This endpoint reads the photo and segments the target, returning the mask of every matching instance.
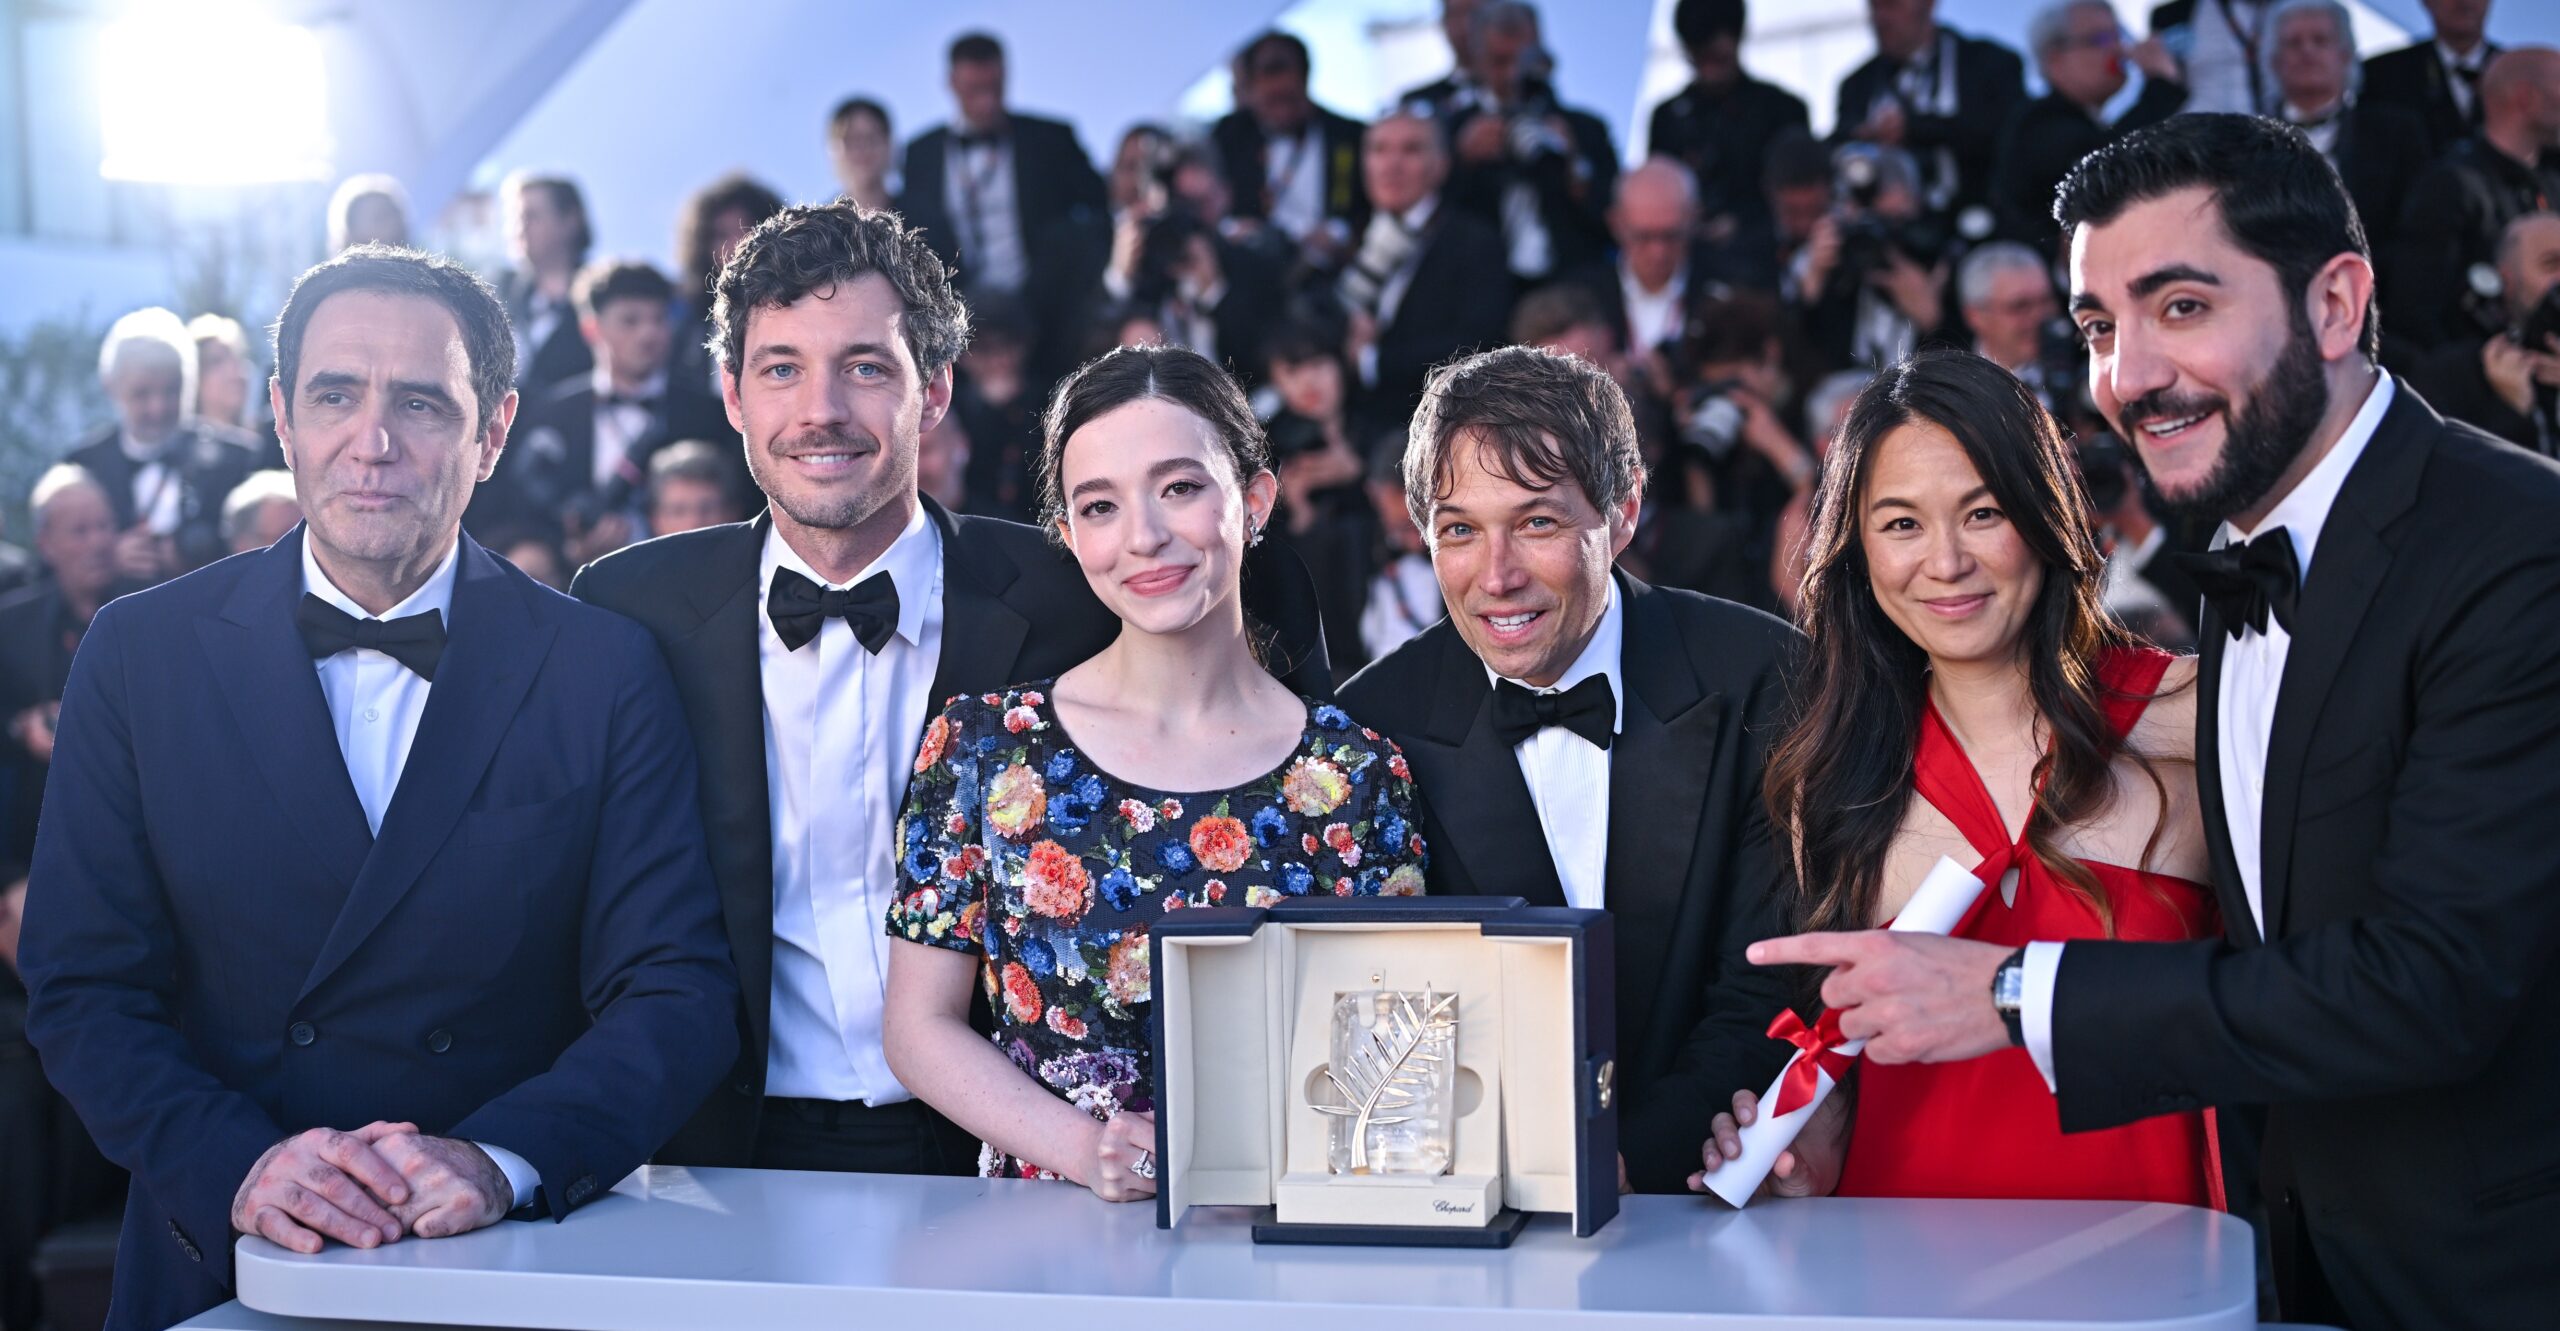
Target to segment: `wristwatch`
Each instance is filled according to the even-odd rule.
[[[2011,1047],[2024,1047],[2022,1012],[2024,985],[2024,965],[2026,950],[2022,947],[2007,957],[1995,972],[1991,988],[1992,1001],[2006,1028]]]

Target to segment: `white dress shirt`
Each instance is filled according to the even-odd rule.
[[[372,649],[352,648],[314,662],[342,757],[371,831],[378,836],[386,810],[396,793],[432,684],[388,655]],[[420,587],[379,617],[371,614],[344,593],[323,573],[307,535],[302,546],[304,590],[354,618],[390,620],[433,611],[449,630],[459,548],[458,539]],[[513,1193],[512,1209],[530,1203],[540,1175],[522,1156],[485,1142],[476,1144],[501,1168]]]
[[[2190,21],[2190,42],[2184,61],[2189,96],[2183,110],[2259,114],[2266,110],[2260,86],[2264,76],[2257,63],[2266,55],[2274,35],[2265,21],[2272,8],[2271,0],[2197,0]]]
[[[1404,249],[1393,270],[1385,274],[1379,286],[1374,317],[1375,328],[1382,334],[1391,327],[1419,268],[1428,243],[1424,235],[1440,201],[1436,194],[1428,196],[1400,215],[1379,212],[1373,215],[1362,249],[1364,258],[1375,249],[1394,249],[1393,239],[1410,238],[1410,248]],[[1376,385],[1379,353],[1374,340],[1361,348],[1356,369],[1363,385]],[[1381,237],[1381,230],[1399,232],[1400,237]]]
[[[2225,644],[2218,680],[2216,762],[2228,835],[2252,919],[2262,938],[2265,934],[2261,853],[2265,771],[2276,706],[2291,642],[2290,630],[2270,617],[2266,632],[2249,631]],[[2247,533],[2226,522],[2216,534],[2215,549],[2280,528],[2287,532],[2297,559],[2298,585],[2307,586],[2320,531],[2346,480],[2366,448],[2396,393],[2391,375],[2379,373],[2365,400],[2329,453]],[[2055,1083],[2052,1042],[2053,989],[2065,944],[2056,942],[2030,943],[2024,960],[2021,1020],[2025,1046],[2050,1089]]]
[[[934,699],[929,696],[941,649],[944,598],[940,531],[919,506],[902,532],[874,563],[845,584],[828,584],[773,530],[765,538],[759,581],[758,635],[773,856],[773,954],[767,1087],[769,1096],[883,1105],[912,1098],[889,1070],[882,1045],[887,936],[881,927],[898,883],[897,818]],[[840,590],[882,573],[897,587],[899,609],[895,634],[876,655],[865,650],[846,621],[832,617],[797,651],[787,650],[763,610],[778,567]]]
[[[1568,904],[1583,909],[1604,909],[1611,753],[1562,726],[1545,727],[1515,746],[1515,753]],[[1541,688],[1518,680],[1509,681],[1537,693],[1559,693],[1595,675],[1607,678],[1613,701],[1612,735],[1623,733],[1624,691],[1622,668],[1623,611],[1611,578],[1602,617],[1579,657],[1552,685]],[[1502,680],[1487,667],[1489,680]]]
[[[155,447],[137,444],[129,433],[119,433],[119,448],[128,459],[138,464],[132,481],[135,522],[160,537],[175,533],[181,521],[183,482],[175,466],[174,446],[178,441],[175,434]]]
[[[590,484],[600,491],[612,482],[629,457],[631,447],[650,431],[656,420],[647,402],[662,402],[667,392],[667,374],[662,370],[629,394],[619,395],[635,400],[615,402],[606,400],[617,395],[611,371],[601,363],[594,369],[592,382],[596,398]]]
[[[945,202],[954,223],[961,248],[960,263],[969,271],[970,285],[1009,292],[1020,292],[1027,279],[1027,251],[1018,210],[1015,141],[1009,130],[997,133],[991,142],[962,146],[960,126],[953,125],[945,150]]]
[[[2463,71],[2468,71],[2476,78],[2484,69],[2488,54],[2488,45],[2485,40],[2476,44],[2469,53],[2457,54],[2438,39],[2431,44],[2437,57],[2444,68],[2450,93],[2458,110],[2467,119],[2473,115],[2477,91],[2475,84],[2463,77]]]
[[[1659,292],[1647,291],[1623,261],[1619,271],[1629,333],[1627,349],[1631,354],[1648,351],[1683,334],[1682,295],[1687,288],[1688,274],[1684,264]]]
[[[1302,242],[1324,222],[1324,189],[1327,172],[1322,124],[1312,114],[1303,130],[1291,139],[1267,138],[1265,152],[1266,187],[1270,193],[1267,223],[1295,241]]]

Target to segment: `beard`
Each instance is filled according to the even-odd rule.
[[[822,494],[800,494],[783,474],[781,456],[833,452],[869,453],[888,462],[889,446],[869,432],[848,425],[807,431],[774,441],[770,456],[764,447],[745,450],[751,479],[779,510],[804,527],[819,530],[842,530],[859,525],[890,502],[900,488],[894,464],[881,473],[879,479],[892,483]],[[905,467],[911,479],[913,471],[912,452]]]
[[[2248,392],[2247,405],[2234,415],[2227,400],[2217,395],[2151,393],[2119,407],[2117,426],[2135,460],[2148,477],[2136,431],[2145,422],[2220,411],[2226,419],[2226,439],[2212,469],[2192,491],[2177,494],[2154,486],[2161,504],[2176,518],[2219,521],[2250,509],[2262,501],[2305,448],[2328,410],[2329,393],[2324,364],[2305,315],[2295,308],[2286,344],[2275,363]]]

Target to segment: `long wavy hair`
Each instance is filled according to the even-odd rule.
[[[2091,872],[2059,847],[2061,830],[2101,815],[2114,797],[2111,765],[2126,750],[2107,719],[2097,667],[2102,651],[2140,642],[2102,606],[2104,561],[2091,526],[2076,461],[2057,424],[2016,377],[1970,352],[1923,352],[1888,370],[1858,395],[1829,454],[1813,506],[1799,621],[1809,641],[1785,731],[1769,758],[1764,784],[1773,824],[1787,840],[1799,886],[1798,923],[1805,929],[1864,929],[1875,925],[1884,861],[1912,798],[1917,738],[1930,683],[1928,656],[1885,613],[1876,598],[1862,547],[1860,514],[1874,451],[1905,423],[1927,423],[1957,440],[2009,521],[2043,567],[2043,581],[2018,646],[2037,715],[2038,759],[2025,841],[2034,858],[2093,909],[2110,937],[2115,929],[2113,905]],[[2166,802],[2166,790],[2149,758],[2133,754],[2142,769]],[[2142,855],[2147,866],[2161,833],[2156,821]]]

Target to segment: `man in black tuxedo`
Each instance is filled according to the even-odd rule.
[[[2023,62],[2017,53],[1986,39],[1965,36],[1936,23],[1935,0],[1870,0],[1869,11],[1878,53],[1852,71],[1838,88],[1834,142],[1863,141],[1910,152],[1921,167],[1924,212],[1952,221],[1970,208],[1988,205],[2000,132],[2025,99]]]
[[[514,1213],[558,1219],[602,1196],[675,1130],[734,1054],[735,977],[721,944],[681,709],[653,643],[633,624],[542,589],[460,533],[464,497],[495,465],[515,409],[509,325],[493,291],[447,259],[366,244],[304,274],[278,318],[272,403],[309,521],[278,545],[108,603],[82,641],[65,692],[20,942],[29,1039],[106,1154],[135,1175],[116,1261],[113,1328],[163,1328],[231,1297],[233,1234],[255,1234],[296,1252],[461,1234]]]
[[[2345,191],[2301,132],[2264,118],[2190,114],[2130,137],[2087,161],[2063,186],[2056,215],[2071,236],[2073,311],[2092,344],[2092,397],[2137,448],[2163,501],[2220,520],[2219,548],[2193,566],[2205,593],[2197,770],[2225,934],[2191,943],[2075,942],[2021,948],[1879,933],[1804,936],[1753,948],[1753,960],[1834,966],[1822,996],[1880,1062],[1953,1061],[2023,1043],[2054,1088],[2062,1127],[2082,1131],[2215,1104],[2264,1121],[2262,1176],[2285,1319],[2360,1328],[2507,1328],[2542,1324],[2560,1298],[2548,1237],[2560,1223],[2560,1138],[2548,1130],[2560,1072],[2543,1047],[2560,1014],[2560,861],[2546,833],[2560,780],[2560,525],[2560,467],[2451,423],[2378,367],[2372,267]]]
[[[1762,182],[1770,143],[1786,130],[1805,131],[1810,121],[1804,101],[1780,88],[1751,76],[1741,65],[1738,49],[1748,23],[1745,0],[1681,0],[1673,12],[1673,30],[1694,72],[1693,82],[1654,108],[1649,119],[1649,155],[1677,159],[1695,178],[1704,239],[1722,245],[1746,234],[1766,234],[1771,220]]]
[[[1385,421],[1401,420],[1415,405],[1428,369],[1458,352],[1503,342],[1513,298],[1501,232],[1475,215],[1446,206],[1442,189],[1449,172],[1448,149],[1437,125],[1421,115],[1399,109],[1372,124],[1364,141],[1363,168],[1375,212],[1337,286],[1351,313],[1350,358]]]
[[[2482,120],[2478,85],[2488,61],[2504,49],[2486,39],[2485,27],[2490,0],[2421,0],[2434,25],[2430,38],[2364,61],[2360,100],[2369,104],[2394,106],[2420,116],[2425,127],[2430,158],[2477,130]]]
[[[841,202],[788,208],[744,239],[717,280],[713,310],[727,411],[770,508],[757,519],[648,541],[583,569],[573,594],[641,622],[660,643],[674,671],[703,772],[702,809],[744,999],[739,1062],[658,1158],[673,1163],[844,1171],[961,1174],[975,1172],[978,1144],[899,1084],[881,1051],[882,925],[898,876],[896,821],[927,719],[948,699],[1058,673],[1098,651],[1118,630],[1072,563],[1034,527],[952,513],[916,492],[919,440],[951,408],[951,371],[968,334],[968,313],[924,236],[892,215]],[[1262,619],[1282,632],[1280,672],[1301,687],[1326,676],[1308,588]]]
[[[100,607],[117,592],[131,588],[119,579],[113,559],[117,534],[107,493],[84,469],[61,463],[42,475],[30,493],[29,509],[46,578],[0,598],[0,726],[6,726],[0,766],[8,775],[9,800],[0,817],[0,859],[23,865],[31,858],[62,692],[78,642]]]
[[[2493,264],[2496,246],[2507,224],[2526,213],[2551,209],[2560,201],[2560,49],[2521,46],[2499,55],[2490,65],[2480,85],[2481,128],[2440,156],[2413,184],[2400,220],[2397,253],[2386,266],[2385,311],[2398,311],[2394,329],[2429,350],[2478,339],[2500,327],[2498,304],[2472,284],[2475,271]]]
[[[2459,342],[2442,349],[2410,370],[2410,383],[2447,416],[2547,456],[2560,451],[2560,421],[2554,421],[2551,404],[2560,390],[2560,345],[2525,346],[2523,336],[2536,310],[2555,298],[2549,294],[2560,287],[2560,213],[2540,211],[2523,214],[2507,225],[2496,253],[2505,326],[2476,342]]]
[[[150,307],[124,316],[111,327],[100,354],[100,383],[117,416],[116,424],[73,450],[64,458],[98,478],[112,506],[117,531],[116,563],[120,576],[139,584],[152,583],[210,563],[228,553],[220,532],[220,508],[231,489],[259,466],[258,455],[247,433],[193,417],[197,363],[194,340],[174,313]]]
[[[2423,120],[2414,110],[2355,92],[2356,52],[2350,15],[2341,0],[2290,0],[2273,11],[2266,40],[2274,47],[2270,63],[2277,116],[2297,125],[2337,168],[2365,227],[2370,248],[2379,255],[2396,245],[2399,212],[2433,156]]]
[[[929,129],[905,148],[899,212],[921,230],[938,255],[957,266],[964,289],[1008,292],[1024,299],[1039,326],[1038,364],[1053,370],[1073,359],[1074,314],[1107,257],[1110,235],[1108,191],[1069,123],[1011,111],[1005,101],[1006,54],[996,37],[971,32],[955,40],[949,50],[949,84],[958,110],[957,122]]]
[[[628,544],[635,527],[632,510],[646,479],[649,459],[662,447],[685,440],[724,440],[733,434],[716,398],[670,376],[672,282],[643,260],[606,259],[587,266],[571,288],[579,330],[594,353],[594,370],[530,392],[497,474],[476,492],[465,521],[478,533],[508,527],[559,533],[600,552]],[[747,482],[742,467],[733,482],[742,489]]]
[[[1400,744],[1412,766],[1431,855],[1429,892],[1523,897],[1535,904],[1609,909],[1615,918],[1622,1183],[1644,1192],[1680,1192],[1728,1086],[1767,1084],[1788,1050],[1763,1032],[1786,1002],[1776,979],[1743,963],[1742,948],[1776,929],[1780,873],[1761,796],[1762,761],[1796,635],[1774,618],[1696,593],[1651,587],[1611,568],[1633,536],[1645,476],[1627,400],[1606,373],[1578,358],[1517,346],[1475,355],[1433,373],[1404,458],[1405,499],[1427,542],[1449,617],[1356,675],[1342,690],[1343,707]]]
[[[1678,159],[1656,157],[1620,176],[1607,220],[1616,246],[1614,257],[1585,264],[1566,277],[1592,293],[1625,353],[1639,358],[1679,341],[1698,295],[1714,285],[1699,242],[1700,219],[1698,191],[1689,169]]]
[[[1317,266],[1330,266],[1365,227],[1370,207],[1359,163],[1363,124],[1313,103],[1309,95],[1310,57],[1304,42],[1292,35],[1274,30],[1257,35],[1238,56],[1237,108],[1217,121],[1210,134],[1232,192],[1232,217],[1262,222],[1286,236],[1297,252]]]
[[[2029,28],[2029,47],[2050,92],[2025,104],[2003,130],[1990,190],[1999,234],[2032,247],[2039,255],[2052,255],[2058,235],[2050,216],[2054,185],[2083,157],[2118,136],[2176,113],[2188,99],[2175,59],[2156,38],[2127,49],[2114,7],[2105,0],[2062,0],[2039,12]],[[2145,84],[2133,104],[2112,122],[2104,120],[2104,110],[2128,82],[2128,63],[2142,70]]]
[[[1445,193],[1450,207],[1471,212],[1500,231],[1512,275],[1524,284],[1542,281],[1604,256],[1610,243],[1604,215],[1614,192],[1619,157],[1606,124],[1587,111],[1563,105],[1555,89],[1553,60],[1542,45],[1538,10],[1524,0],[1483,0],[1470,20],[1469,83],[1446,105],[1445,122],[1453,163]]]

